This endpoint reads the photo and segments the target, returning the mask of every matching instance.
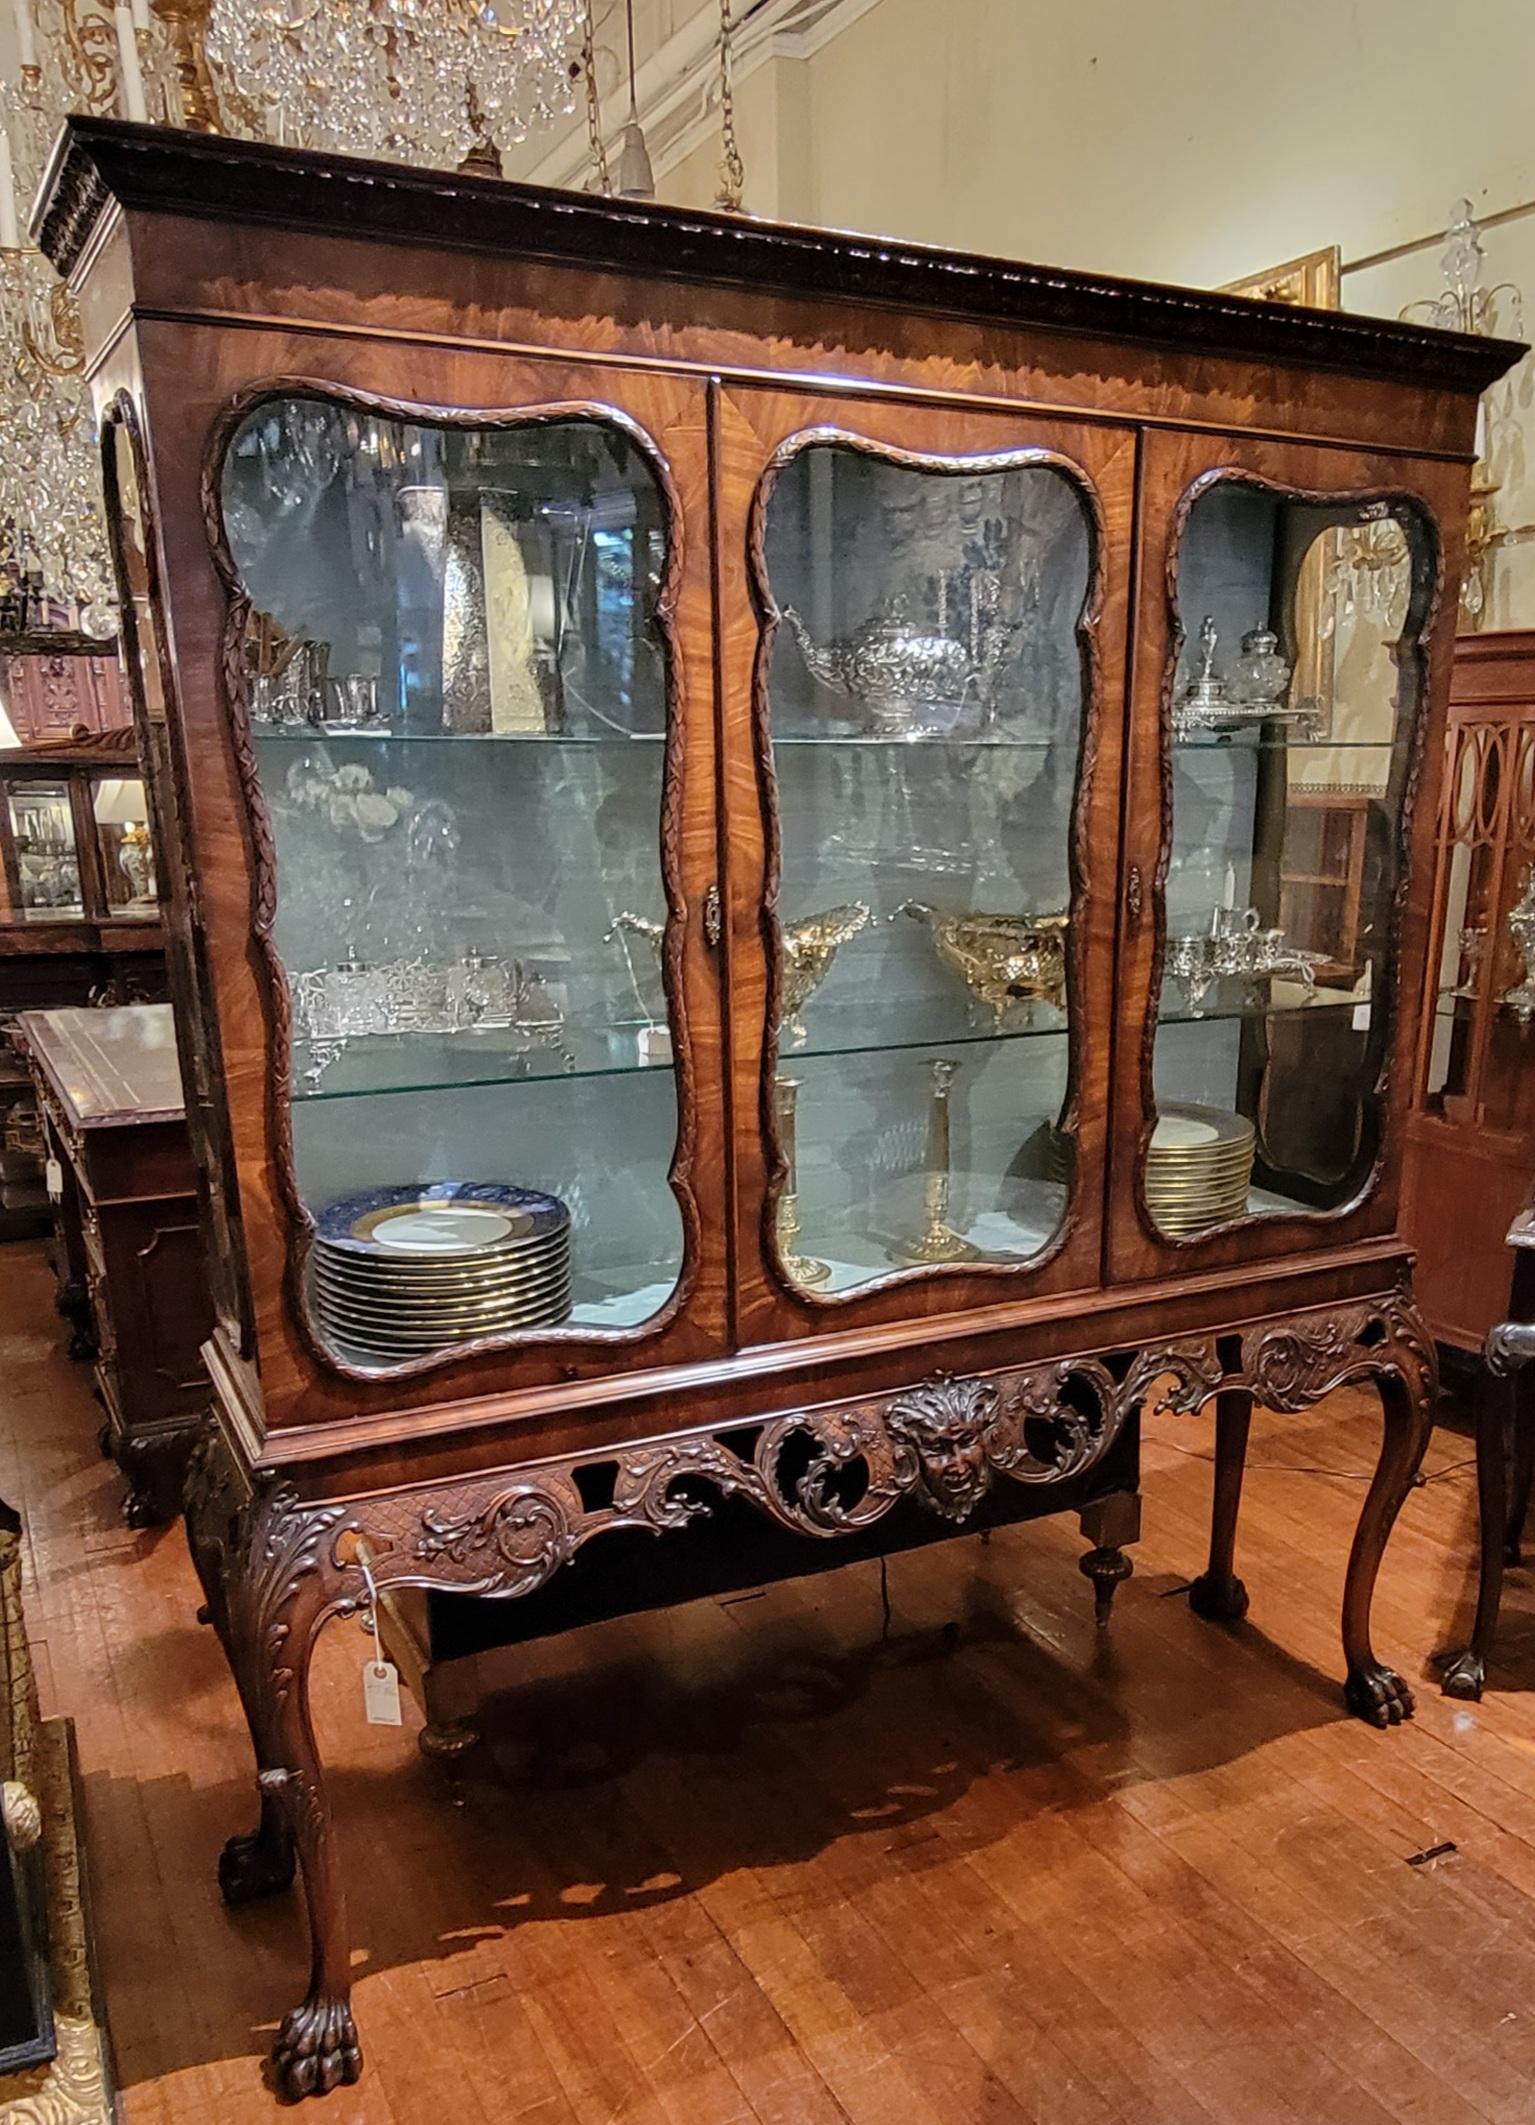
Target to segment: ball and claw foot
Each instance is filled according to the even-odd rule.
[[[230,1838],[222,1849],[217,1870],[221,1896],[227,1905],[238,1907],[287,1890],[295,1876],[295,1855],[292,1843],[286,1836],[274,1836],[261,1829]]]
[[[1447,1696],[1468,1701],[1481,1701],[1485,1679],[1485,1663],[1480,1656],[1469,1648],[1456,1655],[1445,1667],[1441,1676],[1441,1691]]]
[[[1376,1727],[1394,1725],[1412,1717],[1414,1708],[1413,1694],[1403,1679],[1392,1670],[1377,1664],[1371,1668],[1350,1673],[1345,1684],[1345,1701],[1350,1712]]]
[[[1088,1551],[1079,1561],[1079,1568],[1094,1584],[1095,1620],[1099,1628],[1105,1628],[1109,1622],[1115,1594],[1119,1585],[1132,1575],[1133,1563],[1121,1548],[1101,1547]]]
[[[326,2094],[338,2086],[358,2082],[362,2066],[362,2055],[348,2002],[319,1998],[307,2000],[285,2016],[271,2054],[272,2077],[279,2091],[290,2100]]]
[[[1203,1619],[1216,1622],[1236,1622],[1245,1617],[1249,1608],[1249,1598],[1244,1582],[1233,1574],[1221,1577],[1206,1573],[1199,1576],[1188,1588],[1190,1610]]]

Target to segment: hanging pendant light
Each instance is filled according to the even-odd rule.
[[[655,198],[655,182],[650,156],[637,112],[635,42],[633,0],[626,0],[630,101],[629,114],[621,135],[615,186],[617,196],[650,201]]]

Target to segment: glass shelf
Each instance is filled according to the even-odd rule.
[[[670,1062],[640,1060],[636,1024],[565,1037],[561,1051],[546,1047],[520,1048],[494,1034],[453,1039],[431,1034],[376,1034],[355,1037],[316,1082],[305,1082],[305,1070],[314,1050],[301,1040],[295,1049],[295,1103],[512,1085],[670,1074]]]
[[[255,725],[251,733],[257,745],[305,747],[357,744],[382,746],[431,744],[436,745],[552,746],[588,749],[662,745],[664,732],[606,732],[594,734],[535,731],[505,731],[461,732],[441,730],[415,731],[348,729],[326,730],[320,727],[297,725]]]
[[[597,732],[326,729],[303,725],[253,725],[251,734],[257,745],[310,746],[322,744],[553,746],[589,749],[663,744],[665,732]],[[1056,749],[1056,741],[1046,738],[1016,738],[998,734],[938,737],[825,732],[774,735],[774,749],[822,748],[901,753],[928,751],[995,751],[1042,755]],[[1174,752],[1282,753],[1287,755],[1333,753],[1392,755],[1390,742],[1352,739],[1307,739],[1236,732],[1191,735],[1174,740]]]
[[[302,1040],[295,1045],[295,1104],[520,1085],[654,1077],[670,1073],[672,1063],[639,1059],[639,1024],[629,1023],[572,1034],[567,1028],[562,1051],[541,1047],[513,1052],[495,1035],[463,1036],[458,1043],[427,1034],[369,1035],[352,1040],[316,1084],[304,1081],[312,1050]],[[1063,1012],[1046,1015],[1042,1006],[1039,1023],[999,1029],[965,1023],[938,1011],[884,1034],[860,1011],[857,1025],[816,1024],[803,1047],[780,1043],[777,1063],[786,1074],[809,1062],[1063,1039],[1068,1029]],[[1163,1012],[1163,1024],[1215,1025],[1356,1010],[1362,1000],[1322,993],[1312,1000],[1276,1003],[1215,1004],[1207,1010]]]
[[[1173,740],[1174,751],[1276,752],[1289,755],[1340,752],[1352,754],[1380,754],[1390,757],[1396,748],[1390,740],[1302,738],[1293,735],[1236,731],[1189,734]]]

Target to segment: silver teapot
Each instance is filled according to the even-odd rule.
[[[894,737],[943,736],[978,722],[984,705],[981,688],[1010,640],[1010,630],[989,630],[980,671],[963,643],[944,633],[924,630],[910,623],[898,601],[841,640],[823,645],[814,641],[794,607],[783,609],[812,677],[828,689],[861,702],[879,734]]]

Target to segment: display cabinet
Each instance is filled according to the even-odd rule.
[[[1535,670],[1535,635],[1518,632],[1465,637],[1457,643],[1451,686],[1445,778],[1440,810],[1430,958],[1433,977],[1425,990],[1415,1102],[1409,1118],[1405,1228],[1419,1255],[1418,1284],[1421,1303],[1438,1342],[1476,1354],[1495,1325],[1520,1316],[1511,1302],[1511,1273],[1527,1256],[1508,1248],[1505,1235],[1535,1188]]]
[[[16,1036],[28,1059],[50,1167],[60,1310],[74,1325],[70,1354],[94,1360],[94,1390],[103,1415],[101,1443],[128,1479],[123,1516],[135,1527],[176,1517],[187,1453],[208,1405],[208,1381],[199,1355],[211,1324],[198,1223],[196,1193],[180,1088],[171,1008],[164,1004],[22,1013]]]
[[[80,740],[0,749],[0,1037],[25,1009],[162,999],[167,992],[146,797],[130,727],[126,726]],[[43,1171],[41,1126],[26,1069],[0,1038],[0,1239],[47,1231],[49,1214]],[[14,673],[20,665],[117,669],[116,658],[61,654],[12,657],[7,697],[15,702]]]
[[[1514,358],[1506,345],[721,217],[80,121],[56,154],[39,227],[83,314],[140,726],[170,895],[183,1075],[214,1279],[213,1422],[189,1480],[188,1530],[256,1743],[262,1819],[220,1868],[234,1901],[304,1879],[315,1948],[311,1988],[276,2040],[280,2083],[303,2095],[357,2074],[340,1874],[305,1695],[311,1643],[328,1618],[423,1594],[505,1637],[1070,1506],[1083,1511],[1100,1614],[1129,1566],[1141,1406],[1218,1407],[1215,1529],[1195,1608],[1240,1614],[1233,1539],[1250,1402],[1302,1409],[1345,1380],[1379,1383],[1385,1431],[1345,1578],[1347,1702],[1383,1726],[1412,1706],[1369,1642],[1374,1574],[1429,1431],[1433,1372],[1398,1224],[1402,1124],[1425,936],[1440,735],[1477,393]]]

